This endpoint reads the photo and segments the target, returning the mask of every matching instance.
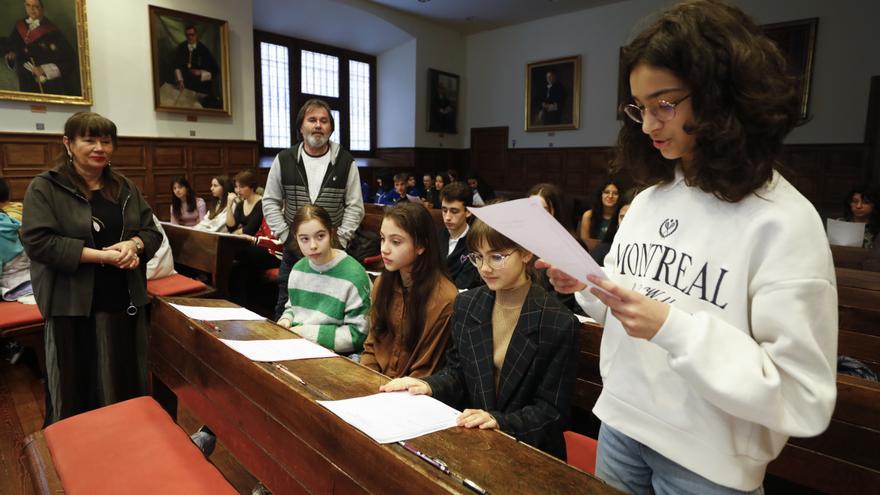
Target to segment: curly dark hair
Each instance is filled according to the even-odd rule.
[[[793,78],[787,74],[785,60],[776,46],[744,12],[719,0],[686,0],[665,11],[622,50],[621,66],[626,77],[640,64],[670,70],[690,88],[694,120],[684,129],[697,137],[693,164],[683,164],[683,172],[688,183],[714,195],[723,201],[737,202],[764,185],[771,177],[785,137],[800,121],[799,100]],[[665,159],[653,148],[650,138],[642,132],[641,125],[626,118],[618,137],[617,152],[613,165],[614,170],[628,169],[635,180],[646,185],[671,181],[674,177],[675,161]],[[625,84],[624,101],[632,101],[630,86]]]

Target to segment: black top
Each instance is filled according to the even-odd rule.
[[[237,203],[233,212],[233,217],[235,221],[235,226],[231,227],[227,227],[229,232],[233,232],[240,227],[242,228],[242,233],[247,235],[254,236],[260,228],[263,219],[262,200],[258,200],[249,215],[244,215],[244,202],[242,201]]]
[[[118,312],[126,309],[129,303],[127,280],[125,271],[112,265],[96,265],[94,283],[92,307],[92,311]],[[94,191],[90,202],[92,211],[92,233],[96,249],[101,249],[118,243],[122,237],[123,227],[122,209],[120,204],[108,200],[98,191]]]

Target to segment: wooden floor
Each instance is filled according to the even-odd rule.
[[[26,351],[25,355],[15,366],[0,358],[0,495],[32,495],[33,491],[21,460],[24,437],[42,428],[45,408],[43,383],[38,378],[34,356]],[[257,482],[219,442],[210,459],[227,479],[240,493],[249,495]],[[184,430],[190,433],[198,429],[202,423],[185,409],[180,409],[178,413],[178,422]]]

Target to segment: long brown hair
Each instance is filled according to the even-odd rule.
[[[110,137],[115,151],[117,144],[117,129],[115,124],[108,119],[96,113],[90,112],[78,112],[67,120],[64,127],[64,135],[72,145],[77,138],[92,137],[98,138]],[[86,199],[91,200],[92,192],[84,180],[75,169],[72,155],[65,148],[52,162],[55,171],[67,179]],[[101,179],[104,186],[100,190],[101,195],[109,201],[116,202],[123,183],[122,177],[112,171],[109,161],[102,171]]]
[[[212,220],[217,217],[220,213],[224,212],[227,204],[227,194],[234,191],[234,185],[227,175],[223,175],[212,177],[212,180],[216,180],[223,189],[223,193],[220,197],[216,199],[214,207],[208,212],[208,217]]]
[[[446,264],[440,248],[438,234],[430,214],[422,205],[410,203],[400,203],[385,210],[383,221],[392,221],[412,238],[415,249],[424,248],[422,254],[418,256],[412,266],[412,285],[408,290],[404,290],[404,309],[401,340],[408,351],[413,349],[422,333],[425,321],[426,306],[435,288],[446,275]],[[404,288],[399,270],[394,272],[384,271],[374,288],[376,292],[375,302],[370,309],[371,331],[377,340],[383,338],[389,331],[389,316],[390,303],[396,288]]]

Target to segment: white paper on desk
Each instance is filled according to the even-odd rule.
[[[412,395],[407,392],[388,392],[350,399],[331,401],[316,401],[320,404],[379,443],[385,444],[414,438],[430,433],[453,427],[460,412],[431,397],[423,395]]]
[[[245,308],[237,307],[217,307],[195,306],[188,306],[172,303],[171,306],[181,312],[186,316],[191,319],[210,321],[235,320],[250,321],[256,321],[265,320],[265,318]]]
[[[228,346],[253,361],[268,362],[335,357],[337,354],[304,338],[295,339],[269,340],[237,340],[219,339]]]
[[[841,221],[829,218],[827,221],[827,236],[831,245],[862,247],[864,239],[864,232],[866,224],[862,223]]]
[[[468,208],[476,217],[524,248],[582,282],[587,283],[587,275],[593,274],[602,278],[607,278],[604,271],[580,245],[566,229],[542,207],[538,198],[530,197],[482,207],[472,207]]]

